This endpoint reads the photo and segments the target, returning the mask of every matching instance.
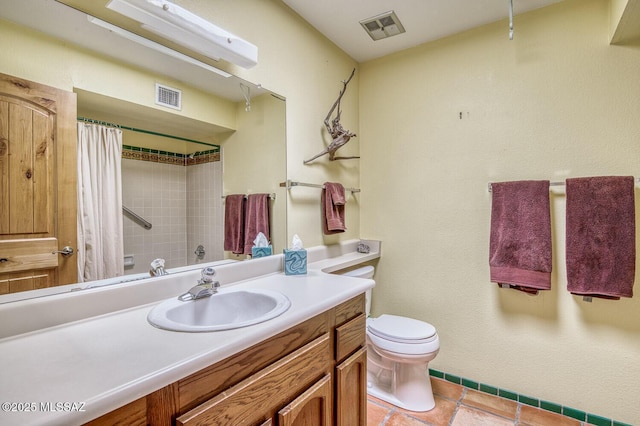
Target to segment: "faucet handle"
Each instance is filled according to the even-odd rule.
[[[215,269],[212,267],[206,267],[202,269],[201,275],[201,279],[199,280],[199,284],[212,283],[213,283],[213,277],[215,277],[216,273]]]

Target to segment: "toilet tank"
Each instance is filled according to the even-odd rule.
[[[339,274],[341,275],[359,278],[369,279],[373,278],[375,272],[375,268],[370,265],[361,267],[340,273]],[[370,315],[371,300],[372,290],[370,289],[365,292],[366,306],[366,317],[368,318]]]
[[[361,267],[351,270],[341,273],[341,275],[363,278],[372,279],[374,275],[375,270],[373,266],[369,265]]]

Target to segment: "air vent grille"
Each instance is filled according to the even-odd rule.
[[[156,84],[156,88],[155,95],[156,93],[155,102],[156,104],[179,110],[181,110],[181,98],[182,94],[181,90],[173,88],[157,83]]]
[[[400,34],[405,32],[405,30],[394,11],[390,11],[361,21],[359,22],[374,41]]]

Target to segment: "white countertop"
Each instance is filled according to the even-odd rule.
[[[153,327],[147,321],[147,314],[159,300],[95,316],[87,315],[77,320],[6,337],[0,340],[0,364],[3,370],[0,394],[0,425],[79,424],[91,420],[256,344],[372,288],[375,281],[330,274],[322,271],[334,271],[379,257],[379,251],[367,255],[350,253],[343,253],[333,258],[311,253],[316,261],[308,264],[308,275],[288,276],[280,271],[228,283],[221,279],[223,287],[244,288],[266,288],[282,292],[290,299],[292,306],[284,314],[269,321],[240,329],[202,333],[187,333],[168,331]],[[118,289],[112,289],[116,296],[103,293],[91,293],[94,298],[101,294],[105,300],[117,299]],[[52,411],[57,403],[66,403],[60,411]],[[56,305],[52,299],[52,309],[64,308],[64,302]],[[124,286],[119,293],[129,294],[130,286]],[[162,281],[169,287],[170,277]],[[0,316],[0,325],[7,319]],[[243,266],[231,264],[230,269]]]

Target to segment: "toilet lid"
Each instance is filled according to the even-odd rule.
[[[410,318],[399,316],[384,314],[377,318],[371,319],[367,322],[369,332],[381,338],[402,343],[424,343],[429,342],[436,338],[436,330],[434,326],[425,322]]]

